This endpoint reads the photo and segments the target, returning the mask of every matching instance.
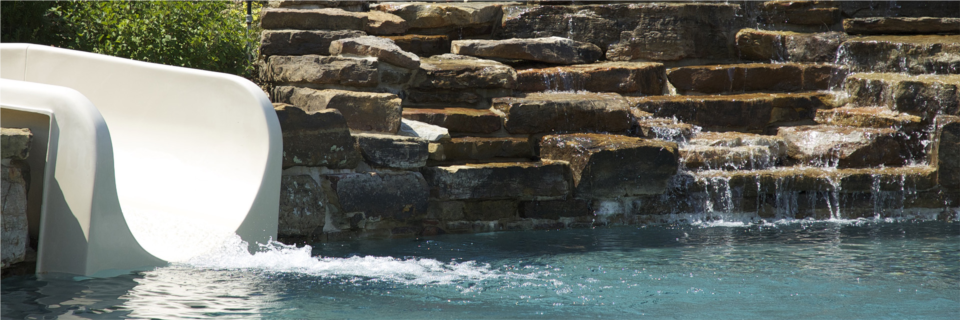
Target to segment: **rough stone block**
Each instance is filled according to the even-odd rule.
[[[2,159],[24,160],[29,156],[30,146],[33,136],[29,128],[0,128],[0,142],[2,142]]]
[[[5,268],[13,264],[24,260],[29,241],[28,232],[27,203],[27,183],[24,174],[28,174],[29,169],[24,161],[11,161],[9,166],[5,164],[0,167],[0,182],[2,182],[2,199],[0,199],[2,226],[2,232],[0,238],[0,254],[0,265]],[[5,139],[4,144],[5,151],[8,146]],[[8,158],[5,153],[4,158]]]
[[[261,69],[261,79],[277,83],[309,83],[322,85],[326,84],[365,87],[377,86],[379,82],[378,61],[369,59],[312,55],[302,56],[269,56]]]
[[[614,10],[620,17],[617,21],[624,26],[621,30],[619,42],[610,46],[606,53],[607,60],[620,61],[643,59],[661,61],[667,61],[691,58],[714,59],[727,59],[735,56],[732,50],[733,33],[740,25],[736,18],[740,5],[725,3],[643,3],[626,5],[627,10]]]
[[[419,56],[430,56],[450,53],[450,40],[448,36],[444,35],[419,35],[407,34],[409,35],[391,36],[385,36],[385,38],[392,40],[401,50],[413,53]]]
[[[815,119],[818,124],[822,124],[838,126],[868,127],[879,128],[892,128],[899,129],[903,128],[914,129],[919,128],[921,123],[921,118],[917,116],[896,112],[884,107],[848,107],[841,108],[818,110]]]
[[[960,33],[960,18],[928,17],[871,17],[865,18],[844,19],[843,23],[844,31],[849,34],[860,34],[864,35],[875,34],[955,34]]]
[[[673,141],[679,143],[687,141],[696,133],[701,129],[696,126],[678,121],[673,118],[654,118],[648,117],[638,119],[635,124],[634,128],[631,129],[631,135],[642,138],[649,139],[657,139],[669,141]]]
[[[920,150],[909,142],[906,135],[889,128],[866,128],[817,125],[813,126],[781,127],[778,134],[785,140],[789,157],[801,163],[825,167],[848,168],[861,168],[883,166],[902,166],[920,157]]]
[[[367,35],[363,31],[351,30],[265,30],[261,33],[260,44],[260,54],[264,56],[281,55],[308,55],[312,54],[327,55],[329,52],[329,46],[332,41],[345,38],[361,37]]]
[[[831,108],[829,95],[822,93],[802,93],[780,94],[757,93],[748,94],[709,96],[669,96],[627,97],[632,106],[653,114],[658,117],[674,117],[680,121],[700,126],[709,131],[736,131],[756,133],[762,133],[769,127],[784,123],[790,123],[806,121],[812,123],[816,110]]]
[[[765,135],[736,132],[698,132],[688,143],[689,145],[706,146],[731,147],[750,146],[762,146],[770,149],[771,153],[778,158],[786,155],[786,145],[782,137],[773,135]]]
[[[362,133],[354,134],[362,154],[365,160],[369,163],[376,166],[405,169],[411,169],[424,166],[428,157],[427,141],[419,138],[390,135]]]
[[[678,163],[677,143],[614,135],[598,134],[565,134],[544,136],[540,143],[540,155],[542,159],[560,160],[569,162],[577,197],[600,198],[615,198],[623,196],[651,194],[659,194],[665,191],[668,180],[677,173]]]
[[[901,1],[897,2],[877,1],[840,1],[838,4],[842,11],[843,17],[852,17],[856,18],[863,17],[952,17],[956,18],[960,16],[960,2],[948,1]]]
[[[518,202],[515,200],[491,200],[487,201],[470,201],[464,202],[463,209],[463,219],[469,221],[488,221],[506,219],[514,219],[518,218]]]
[[[715,146],[708,146],[688,145],[680,148],[680,156],[682,165],[689,170],[753,170],[769,168],[777,164],[779,159],[771,152],[769,148],[762,146],[739,146],[735,147]]]
[[[262,29],[288,29],[311,30],[365,30],[368,23],[368,18],[366,14],[355,12],[351,12],[335,8],[313,9],[296,9],[274,8],[266,8],[261,11],[260,21]]]
[[[370,11],[363,13],[367,15],[368,21],[364,30],[369,34],[380,35],[388,35],[401,34],[407,31],[408,25],[404,19],[395,15],[378,11]]]
[[[339,200],[343,212],[363,212],[366,219],[376,218],[389,219],[400,221],[427,213],[428,201],[428,188],[423,176],[417,172],[401,172],[399,173],[355,173],[326,175],[325,178],[330,180]]]
[[[506,114],[505,128],[509,133],[518,134],[564,132],[625,132],[631,128],[633,119],[626,100],[618,94],[612,93],[528,93],[518,97],[494,98],[492,102],[494,108]]]
[[[558,219],[562,217],[580,217],[589,216],[591,212],[588,203],[583,199],[570,199],[564,200],[540,201],[527,201],[521,202],[519,208],[521,217],[531,219]]]
[[[382,93],[358,92],[332,89],[320,90],[287,86],[275,87],[273,97],[275,101],[293,104],[308,112],[322,110],[329,108],[339,110],[346,120],[350,130],[367,131],[396,134],[400,126],[401,112],[401,99],[394,94]]]
[[[498,163],[474,164],[433,167],[425,167],[420,169],[430,188],[431,198],[441,200],[452,200],[481,199],[491,200],[500,199],[518,199],[525,200],[561,198],[570,195],[571,191],[569,166],[562,162],[551,163],[547,162],[519,163]]]
[[[381,61],[386,62],[401,67],[409,69],[417,69],[420,65],[420,58],[416,55],[412,53],[404,51],[391,40],[384,38],[373,36],[363,36],[363,37],[339,39],[330,43],[330,54],[337,55],[341,55],[348,54],[352,55],[376,57]]]
[[[465,90],[423,90],[409,89],[404,91],[405,95],[404,100],[405,105],[416,106],[436,106],[444,108],[455,106],[475,106],[485,98],[477,93]]]
[[[505,6],[501,27],[497,30],[499,38],[532,38],[556,36],[567,37],[573,40],[593,43],[605,51],[607,60],[618,61],[641,60],[677,60],[688,58],[726,59],[733,56],[730,47],[733,32],[741,22],[736,21],[735,13],[740,7],[736,4],[706,3],[623,3],[617,4],[582,5],[550,5],[528,6],[523,5]]]
[[[360,154],[350,133],[345,118],[335,109],[324,109],[307,113],[300,108],[285,104],[274,104],[275,110],[280,123],[283,136],[283,167],[302,166],[321,166],[334,169],[349,168],[355,168],[360,159]]]
[[[941,116],[936,123],[937,133],[937,138],[932,142],[936,143],[936,153],[932,155],[931,161],[936,162],[938,168],[939,182],[945,189],[950,190],[955,193],[960,191],[960,117],[952,116]]]
[[[454,89],[477,88],[502,88],[511,89],[516,86],[517,76],[515,69],[496,61],[451,54],[444,54],[422,59],[419,72],[412,82],[411,87],[419,89]]]
[[[594,62],[601,58],[603,54],[599,47],[590,43],[576,41],[559,37],[495,40],[455,40],[451,42],[451,53],[455,54],[497,59],[536,61],[557,64],[578,64]]]
[[[492,133],[498,131],[501,127],[502,120],[500,116],[489,110],[484,110],[461,108],[429,109],[417,109],[407,108],[403,110],[402,116],[406,119],[415,120],[447,128],[450,132],[461,133]]]
[[[832,25],[840,21],[840,10],[837,4],[825,1],[767,1],[762,4],[763,20],[767,23],[783,23],[797,25],[804,25],[827,26]]]
[[[529,138],[507,137],[463,137],[461,138],[454,138],[440,144],[442,151],[444,160],[449,160],[453,161],[462,160],[485,160],[493,158],[531,158],[534,156],[533,149]]]
[[[929,124],[938,114],[955,115],[960,114],[960,75],[912,75],[893,73],[857,73],[849,76],[844,84],[844,88],[856,106],[881,106],[893,110],[919,116]]]
[[[402,119],[401,122],[400,129],[397,134],[402,136],[415,137],[431,142],[444,141],[450,139],[449,131],[445,128],[417,121],[406,119]]]
[[[522,70],[517,72],[518,80],[517,89],[521,91],[575,91],[614,92],[626,94],[659,95],[663,93],[665,85],[665,67],[660,63],[638,62],[604,62],[602,63]]]
[[[752,29],[741,29],[736,35],[736,44],[741,58],[752,60],[759,60],[805,62],[832,62],[836,60],[837,49],[846,38],[846,34],[839,32],[809,33],[802,33],[787,31],[775,31]]]
[[[278,235],[288,237],[307,237],[319,235],[323,232],[327,216],[339,217],[340,222],[344,220],[338,206],[336,195],[330,188],[328,181],[326,188],[316,181],[309,175],[282,175],[281,179]],[[335,226],[331,225],[326,229],[331,231],[340,230]]]
[[[488,24],[494,23],[500,15],[502,3],[488,2],[466,3],[437,3],[415,2],[389,2],[372,5],[370,10],[378,10],[396,15],[406,20],[411,28],[418,29],[425,29],[449,27],[464,27]]]
[[[684,94],[695,93],[713,94],[720,93],[751,92],[788,92],[826,90],[833,84],[840,84],[846,73],[843,68],[825,64],[821,65],[793,63],[752,63],[746,64],[699,66],[681,67],[668,70],[668,78],[677,91]]]
[[[838,63],[849,67],[852,72],[884,72],[922,74],[960,74],[960,35],[919,35],[915,36],[866,36],[852,37],[843,43],[838,51]]]

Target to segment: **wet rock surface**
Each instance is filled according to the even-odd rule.
[[[541,201],[526,201],[521,203],[519,207],[519,215],[524,218],[543,219],[558,219],[562,217],[584,217],[590,215],[591,211],[587,201],[580,199],[569,199],[565,200]]]
[[[618,94],[610,93],[530,93],[517,97],[494,98],[492,102],[494,108],[507,115],[504,126],[507,132],[517,134],[563,132],[625,132],[630,129],[632,116],[627,105],[627,101]]]
[[[782,127],[779,132],[786,144],[789,157],[801,163],[826,167],[849,168],[861,168],[885,166],[904,166],[919,156],[917,147],[911,144],[907,136],[893,129],[885,128],[864,128],[819,125],[815,126]]]
[[[839,50],[838,60],[840,64],[847,65],[853,72],[884,72],[922,74],[960,74],[960,35],[918,35],[916,36],[866,36],[852,37],[842,44]]]
[[[398,172],[394,173],[355,173],[326,175],[323,177],[332,181],[332,187],[337,194],[342,211],[346,213],[361,213],[365,219],[391,219],[400,220],[426,214],[428,203],[428,188],[423,176],[417,172]]]
[[[624,136],[601,134],[566,134],[544,136],[540,142],[540,158],[565,161],[570,164],[576,196],[591,198],[616,198],[622,196],[663,193],[668,181],[677,171],[678,161],[678,152],[676,143],[656,140],[650,140]]]
[[[295,105],[306,111],[317,111],[329,108],[338,110],[345,117],[350,130],[367,131],[395,134],[399,130],[401,114],[401,99],[394,94],[361,92],[331,89],[323,90],[285,86],[275,88],[273,95],[275,100]]]
[[[853,104],[860,106],[881,106],[893,110],[919,116],[928,123],[940,114],[951,115],[960,115],[960,75],[911,75],[892,73],[858,73],[850,76],[844,84],[844,89],[850,96]]]
[[[648,139],[657,139],[669,141],[673,141],[679,143],[688,141],[695,134],[701,129],[697,126],[677,121],[675,118],[663,118],[649,117],[638,119],[631,131],[631,135]]]
[[[891,35],[894,34],[955,34],[960,33],[960,18],[932,17],[871,17],[865,18],[844,19],[843,23],[844,31],[849,34],[860,34],[864,35],[881,34]]]
[[[384,38],[373,36],[366,36],[362,37],[341,39],[331,42],[330,47],[330,54],[335,55],[351,55],[375,57],[384,62],[390,63],[397,66],[409,69],[417,69],[420,65],[420,58],[416,55],[412,53],[404,51],[391,40]]]
[[[427,141],[421,138],[392,135],[365,133],[358,133],[354,135],[364,159],[373,166],[403,169],[413,169],[421,167],[425,165],[428,157]]]
[[[260,44],[260,54],[265,56],[280,55],[309,55],[313,54],[326,55],[329,53],[329,46],[332,41],[340,39],[365,36],[366,32],[355,30],[265,30],[261,33]]]
[[[569,166],[564,162],[514,162],[510,163],[498,163],[476,164],[430,167],[423,167],[421,171],[429,186],[431,198],[442,200],[471,199],[519,199],[523,200],[546,199],[555,199],[570,195],[572,190]]]
[[[939,142],[937,148],[937,152],[939,181],[945,188],[954,192],[960,192],[960,117],[944,117],[937,122]]]
[[[573,91],[614,92],[625,94],[657,95],[662,94],[665,88],[665,70],[662,64],[658,63],[632,62],[604,62],[600,63],[521,70],[517,72],[518,82],[517,89],[521,91]]]
[[[746,92],[791,92],[824,90],[829,89],[830,85],[841,83],[846,74],[842,68],[831,65],[821,64],[777,63],[779,64],[754,63],[745,64],[681,67],[668,70],[668,78],[677,91],[683,93],[703,93],[708,94]]]
[[[701,126],[706,130],[719,131],[736,131],[756,133],[763,133],[767,128],[777,124],[812,120],[816,110],[830,108],[828,95],[820,93],[796,93],[794,94],[749,94],[714,96],[670,96],[628,97],[631,106],[653,114],[658,117],[674,117],[680,121]]]
[[[329,186],[325,188],[309,175],[282,175],[281,179],[278,235],[284,237],[312,237],[322,233],[328,215],[336,215],[340,213],[336,203],[336,198]]]
[[[354,168],[360,159],[360,155],[344,118],[337,109],[326,109],[308,112],[292,105],[279,103],[274,105],[283,135],[283,167],[302,166],[321,166],[335,169],[344,168]]]
[[[884,107],[857,107],[847,106],[847,107],[823,110],[818,110],[816,116],[815,121],[819,124],[842,126],[883,128],[893,128],[897,129],[904,128],[915,129],[919,127],[921,123],[921,118],[917,116],[896,112]]]
[[[776,31],[752,29],[743,29],[736,33],[736,44],[740,57],[749,60],[783,61],[800,62],[832,62],[836,60],[837,49],[847,37],[844,33],[837,32],[805,33],[786,31]]]
[[[260,70],[262,79],[269,81],[281,83],[306,83],[322,85],[326,84],[365,87],[377,86],[379,82],[378,64],[376,60],[356,58],[323,56],[317,55],[304,55],[300,56],[269,56]]]
[[[576,41],[559,37],[549,37],[547,38],[517,39],[497,40],[454,40],[451,44],[451,53],[455,54],[496,59],[536,61],[557,64],[572,64],[591,63],[596,61],[602,57],[602,52],[599,47],[590,43]]]
[[[461,133],[492,133],[497,131],[501,128],[502,118],[497,114],[489,110],[484,110],[461,108],[429,109],[419,109],[405,108],[402,114],[404,118],[423,122],[447,128],[450,132]]]

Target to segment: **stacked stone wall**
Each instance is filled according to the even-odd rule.
[[[886,188],[886,180],[916,181],[908,192],[924,195],[900,200],[899,206],[956,210],[959,192],[941,177],[953,175],[952,163],[937,160],[937,154],[952,154],[952,127],[944,117],[956,116],[956,75],[960,73],[959,5],[949,2],[893,6],[888,3],[803,1],[733,2],[464,2],[273,1],[261,16],[260,79],[276,105],[285,141],[280,230],[282,238],[310,241],[376,236],[417,236],[443,233],[568,227],[665,220],[670,214],[697,213],[707,220],[744,210],[759,218],[854,217],[868,213],[832,210],[846,196],[846,206],[858,206]],[[812,199],[805,206],[791,205],[799,193]],[[874,200],[873,213],[885,215],[887,205]],[[861,186],[872,177],[876,190]],[[897,74],[872,76],[866,70]]]

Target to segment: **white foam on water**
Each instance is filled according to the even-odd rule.
[[[444,263],[433,259],[421,258],[401,259],[389,257],[366,256],[362,257],[336,258],[311,256],[311,246],[297,247],[272,241],[265,245],[261,244],[259,251],[251,254],[247,250],[247,244],[236,235],[226,240],[220,248],[188,260],[185,264],[196,268],[219,269],[237,269],[258,270],[270,272],[297,273],[325,277],[356,277],[367,278],[371,281],[391,281],[410,285],[447,284],[462,281],[477,281],[498,278],[504,276],[488,264],[479,264],[473,261]]]

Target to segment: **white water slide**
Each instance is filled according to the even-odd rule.
[[[28,162],[31,172],[28,206],[32,234],[39,234],[37,273],[57,272],[98,276],[185,260],[216,248],[227,238],[237,234],[253,247],[276,236],[282,144],[279,122],[268,98],[256,85],[238,76],[149,63],[31,44],[0,44],[0,121],[3,127],[28,127],[35,135]]]

